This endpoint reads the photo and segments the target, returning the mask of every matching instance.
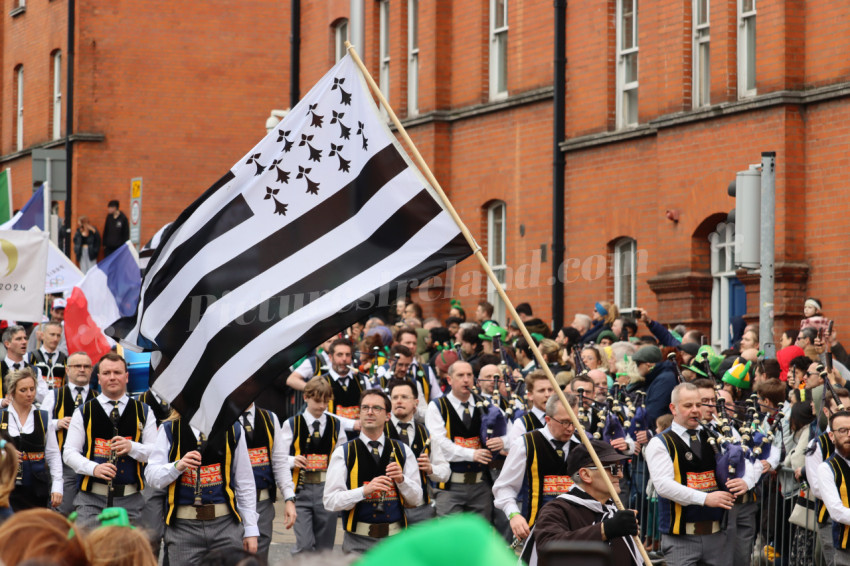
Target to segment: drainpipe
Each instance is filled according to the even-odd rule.
[[[66,130],[65,141],[66,183],[66,197],[64,215],[64,253],[71,258],[71,222],[73,213],[72,202],[73,170],[73,147],[71,138],[74,128],[73,116],[74,74],[75,32],[75,0],[68,0],[68,19],[66,67],[67,80],[65,98],[66,111],[65,130]],[[47,222],[47,216],[44,221]]]
[[[564,232],[565,228],[565,155],[558,145],[565,139],[565,78],[566,56],[566,0],[555,0],[554,59],[554,114],[553,149],[553,186],[552,201],[553,205],[552,234],[552,307],[553,333],[563,326],[564,296],[564,274],[562,270],[565,252]]]
[[[300,97],[300,41],[301,31],[300,0],[291,0],[291,30],[290,41],[291,45],[290,58],[290,108],[294,108],[299,101]]]

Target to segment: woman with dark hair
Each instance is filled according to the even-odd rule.
[[[783,506],[789,515],[801,486],[801,481],[805,472],[805,451],[809,442],[811,427],[809,426],[815,419],[812,403],[809,399],[805,401],[796,401],[791,408],[789,419],[793,448],[788,451],[786,444],[787,455],[779,472],[782,494],[785,499]],[[814,553],[813,543],[815,537],[807,529],[797,526],[792,526],[790,538],[790,564],[800,565],[811,564]]]
[[[797,337],[799,333],[799,329],[788,329],[782,333],[780,340],[781,348],[787,347],[796,343]]]

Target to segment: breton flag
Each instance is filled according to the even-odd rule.
[[[382,118],[354,61],[346,55],[270,133],[164,231],[144,275],[139,305],[132,328],[124,336],[123,345],[153,351],[154,389],[204,433],[226,427],[286,369],[320,343],[382,305],[388,305],[415,286],[473,253],[431,186],[409,160]]]

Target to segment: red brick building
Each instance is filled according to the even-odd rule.
[[[575,312],[589,313],[596,300],[613,299],[623,307],[641,306],[663,323],[683,323],[712,332],[713,342],[724,343],[729,315],[758,316],[758,277],[736,270],[731,258],[734,227],[725,220],[735,203],[726,190],[735,173],[760,160],[761,151],[776,151],[776,331],[797,325],[805,295],[819,296],[829,317],[850,320],[850,306],[842,303],[850,270],[839,258],[847,251],[842,221],[850,210],[847,197],[850,72],[846,29],[850,7],[841,2],[820,7],[802,1],[756,0],[600,0],[567,6],[566,136],[559,145],[565,157],[564,314],[567,324]],[[300,86],[303,93],[343,54],[342,41],[353,31],[364,59],[435,174],[509,288],[513,301],[529,301],[543,320],[551,319],[553,136],[553,3],[501,0],[300,1]],[[131,177],[144,178],[143,238],[170,219],[253,145],[270,110],[289,106],[290,2],[244,1],[237,10],[222,2],[158,5],[123,0],[107,3],[77,0],[74,211],[101,219],[108,198],[127,199]],[[22,0],[6,0],[3,11],[0,146],[2,165],[12,167],[16,204],[29,192],[27,150],[52,145],[50,53],[65,49],[67,0],[27,0],[25,13],[12,9]],[[488,290],[480,268],[471,258],[437,283],[430,296],[458,297],[470,313]],[[16,68],[25,66],[23,148],[16,147]],[[425,304],[428,314],[444,314],[448,297]]]

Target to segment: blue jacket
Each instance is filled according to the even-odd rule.
[[[610,330],[610,326],[604,323],[605,322],[601,319],[594,322],[590,329],[582,336],[580,340],[581,344],[586,344],[591,342],[595,342],[596,338],[602,331],[606,330]]]
[[[672,346],[677,347],[682,343],[670,333],[665,326],[654,320],[649,323],[648,328],[650,331],[658,341],[660,347],[667,346]]]
[[[678,383],[673,361],[663,361],[655,366],[651,372],[645,377],[645,381],[630,390],[641,389],[647,392],[645,404],[647,416],[650,426],[654,430],[656,420],[659,416],[670,413],[669,405],[671,401],[671,393]]]

